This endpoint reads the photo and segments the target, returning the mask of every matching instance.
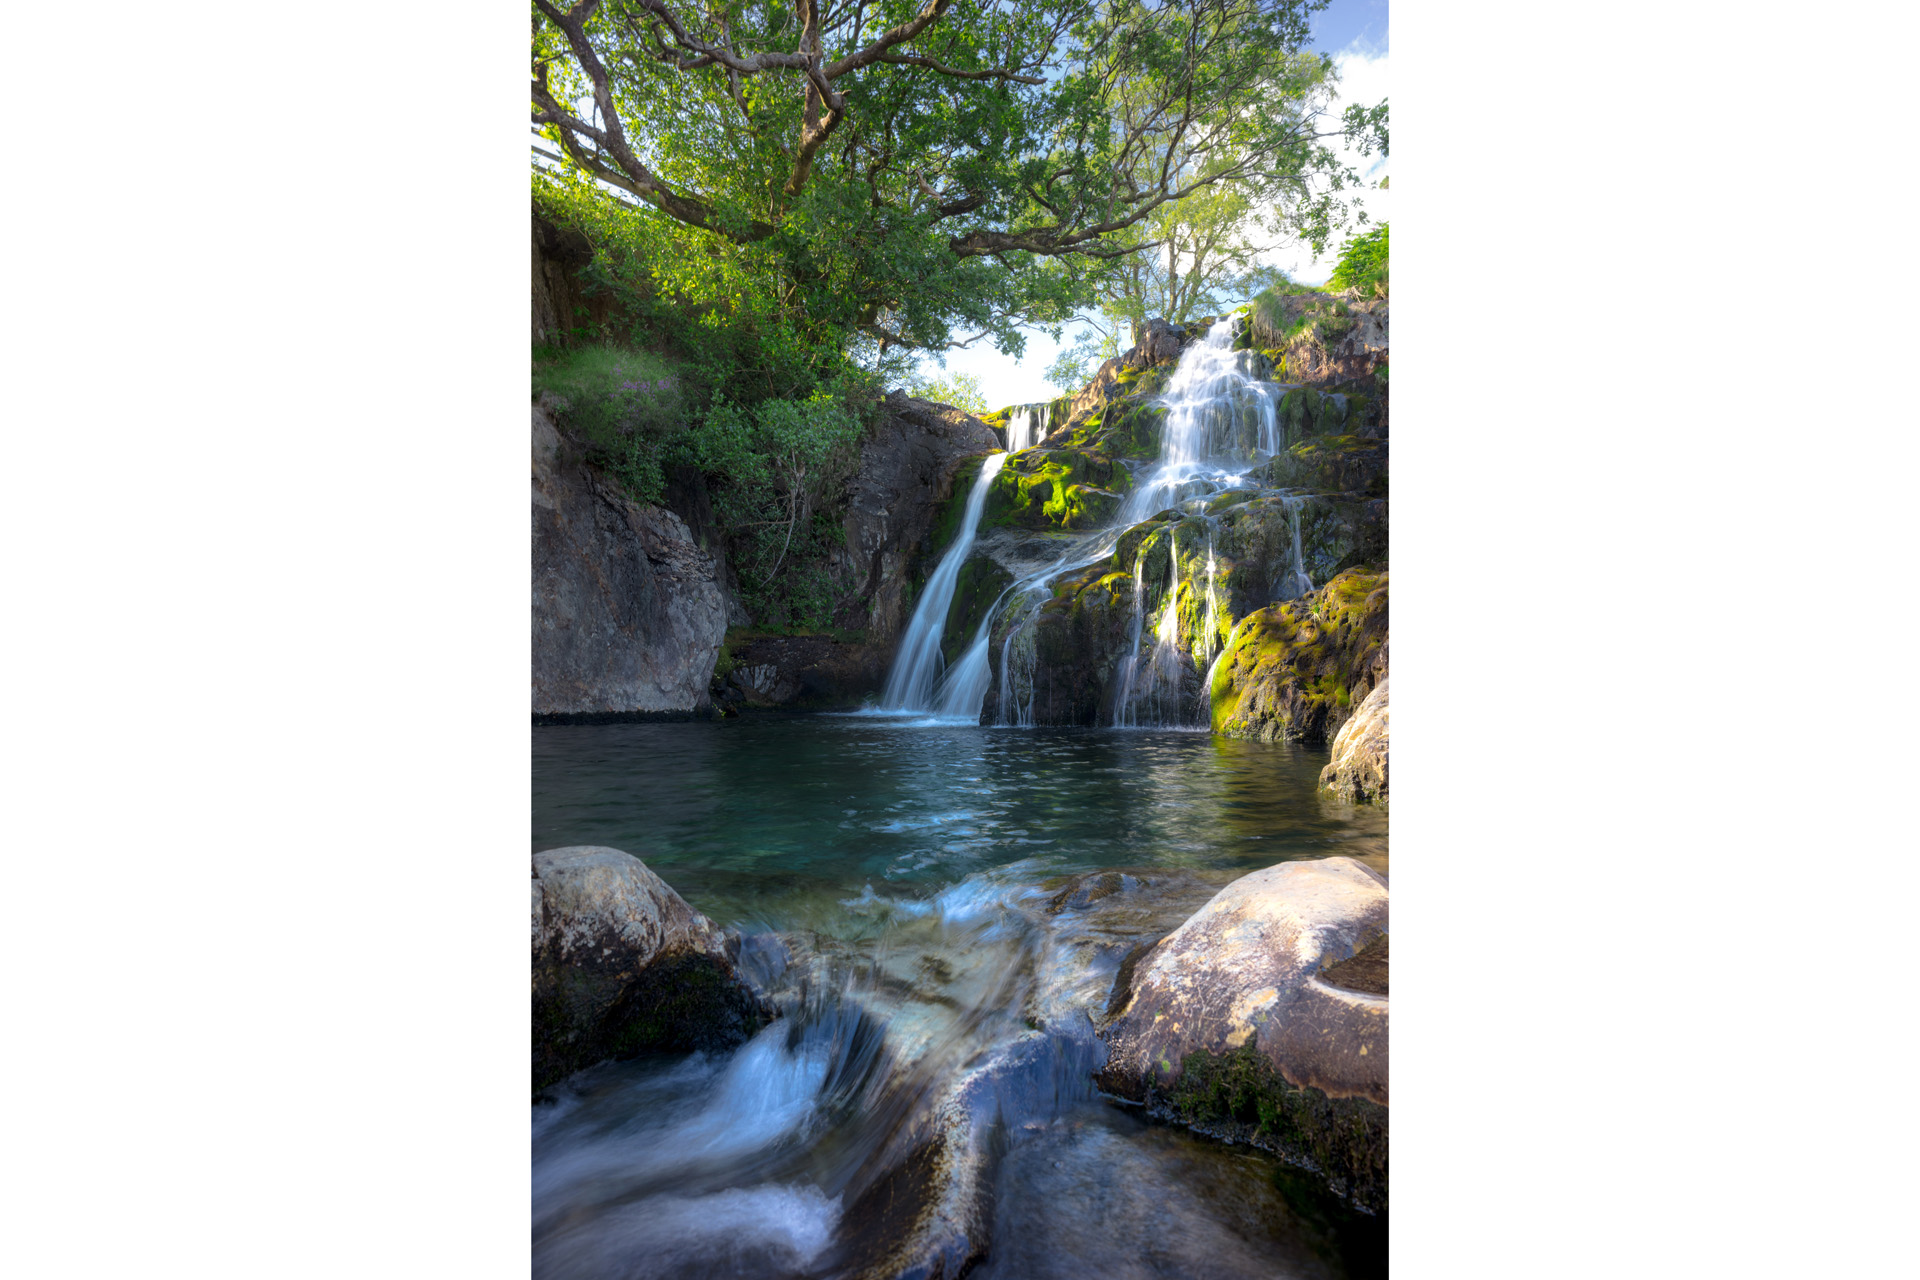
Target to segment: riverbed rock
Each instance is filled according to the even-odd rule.
[[[1337,575],[1320,590],[1299,599],[1255,611],[1237,625],[1232,643],[1216,667],[1208,694],[1214,731],[1225,735],[1263,741],[1289,740],[1320,744],[1337,733],[1386,673],[1384,653],[1388,638],[1388,573],[1360,566]]]
[[[736,971],[738,941],[689,905],[636,857],[608,847],[574,846],[537,853],[532,858],[532,1068],[534,1093],[599,1060],[647,1051],[721,1050],[743,1043],[769,1012]]]
[[[964,1275],[986,1255],[993,1224],[993,1189],[997,1167],[1006,1150],[1074,1103],[1092,1100],[1091,1079],[1105,1061],[1106,1050],[1083,1017],[1076,1026],[1054,1033],[1030,1032],[994,1049],[958,1077],[935,1108],[921,1138],[898,1166],[867,1188],[848,1208],[841,1234],[852,1243],[832,1270],[864,1280],[951,1280]]]
[[[1389,720],[1388,680],[1381,679],[1336,736],[1332,746],[1332,760],[1320,774],[1320,785],[1347,800],[1386,804],[1388,795]]]
[[[663,716],[685,718],[708,707],[710,677],[726,628],[726,610],[713,557],[696,545],[683,522],[670,511],[633,502],[583,460],[558,431],[544,406],[532,407],[532,712],[541,719]]]
[[[1235,880],[1178,929],[1136,960],[1125,975],[1129,989],[1115,992],[1115,1014],[1100,1030],[1110,1052],[1099,1083],[1118,1096],[1146,1102],[1159,1114],[1266,1146],[1316,1166],[1342,1194],[1369,1208],[1385,1205],[1388,1084],[1388,997],[1328,981],[1334,969],[1388,933],[1388,893],[1385,879],[1352,858],[1335,858],[1279,864]]]

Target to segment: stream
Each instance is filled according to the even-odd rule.
[[[953,1121],[957,1098],[989,1121],[962,1171],[982,1183],[968,1202],[988,1248],[970,1275],[1009,1280],[1057,1276],[1355,1277],[1385,1274],[1385,1218],[1358,1215],[1276,1158],[1151,1122],[1091,1088],[1092,1027],[1126,953],[1175,927],[1231,879],[1279,861],[1347,854],[1386,871],[1387,816],[1315,791],[1326,751],[1154,729],[1018,729],[905,723],[860,715],[767,715],[717,722],[535,728],[533,849],[600,843],[636,853],[695,907],[743,935],[741,967],[774,996],[784,1015],[733,1053],[656,1056],[590,1067],[533,1107],[533,1263],[536,1277],[863,1276],[886,1274],[902,1215],[946,1207],[939,1186],[915,1175],[918,1144]]]

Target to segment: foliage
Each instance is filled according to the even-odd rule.
[[[639,502],[658,503],[664,490],[663,460],[673,447],[672,435],[680,431],[685,411],[678,365],[651,353],[627,350],[612,345],[596,344],[536,357],[533,392],[551,394],[561,399],[560,424],[588,446]]]
[[[786,322],[806,342],[859,331],[880,346],[942,347],[966,329],[1015,354],[1024,346],[1018,325],[1062,323],[1091,300],[1103,269],[1121,255],[1152,247],[1150,224],[1168,204],[1236,183],[1250,202],[1283,206],[1289,223],[1319,245],[1345,220],[1344,192],[1359,184],[1323,140],[1344,135],[1365,151],[1385,142],[1385,107],[1331,115],[1331,59],[1302,52],[1310,15],[1327,0],[983,0],[872,0],[828,6],[745,1],[695,8],[679,0],[583,0],[567,10],[535,0],[532,97],[542,181],[621,191],[656,249],[646,258],[660,291],[692,306]]]
[[[963,372],[953,372],[935,376],[917,373],[906,380],[905,389],[910,395],[954,407],[976,416],[985,416],[990,407],[978,376]]]
[[[1356,288],[1384,297],[1388,295],[1388,224],[1383,222],[1375,229],[1350,239],[1343,247],[1338,263],[1327,284],[1329,291]]]

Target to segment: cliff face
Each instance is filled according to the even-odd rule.
[[[585,716],[644,713],[687,716],[709,707],[708,686],[726,627],[726,609],[713,558],[693,541],[682,519],[668,511],[633,503],[569,453],[546,413],[536,405],[532,411],[532,711],[537,716]]]
[[[997,436],[984,422],[952,407],[895,393],[885,400],[879,425],[863,446],[859,466],[847,485],[843,545],[828,568],[838,589],[833,615],[836,635],[737,634],[729,652],[727,674],[715,682],[715,696],[725,706],[779,706],[818,709],[853,706],[883,686],[897,646],[916,603],[918,590],[957,531],[953,503],[965,500],[957,485],[977,474],[966,462],[1001,447]]]

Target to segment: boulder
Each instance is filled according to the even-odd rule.
[[[634,503],[571,451],[543,406],[535,404],[532,415],[532,709],[536,717],[555,720],[629,716],[687,717],[708,707],[710,675],[726,629],[726,608],[713,557],[695,543],[683,521],[669,510]]]
[[[1216,666],[1208,692],[1213,730],[1224,735],[1262,741],[1289,740],[1320,744],[1336,734],[1386,673],[1385,648],[1388,638],[1388,573],[1361,566],[1341,572],[1315,593],[1251,612],[1236,627],[1232,642]]]
[[[743,1042],[770,1012],[736,972],[739,942],[690,906],[637,858],[611,847],[577,846],[536,853],[532,859],[532,1073],[535,1094],[582,1068],[609,1057],[627,1057],[646,1050],[680,1051],[726,1049]]]
[[[1319,780],[1321,786],[1350,801],[1371,801],[1385,805],[1388,795],[1389,716],[1387,680],[1383,679],[1373,689],[1334,739],[1331,762],[1323,769]]]
[[[1384,958],[1376,981],[1370,965],[1355,966],[1353,985],[1342,985],[1338,966],[1386,936],[1389,895],[1385,879],[1351,857],[1281,863],[1233,881],[1188,921],[1126,967],[1113,998],[1114,1013],[1100,1031],[1110,1056],[1099,1078],[1103,1087],[1122,1097],[1147,1102],[1158,1114],[1263,1145],[1322,1170],[1336,1190],[1369,1208],[1385,1205],[1388,1080],[1388,1005],[1384,990]]]

